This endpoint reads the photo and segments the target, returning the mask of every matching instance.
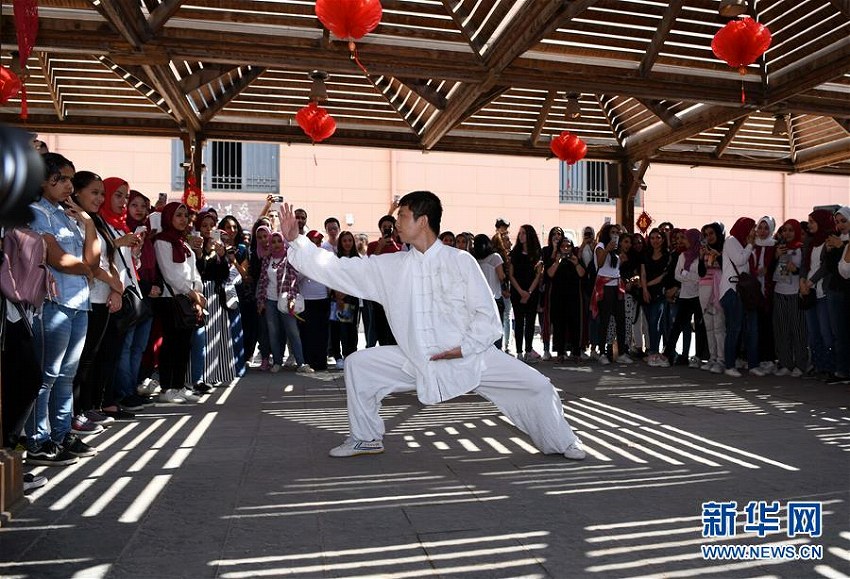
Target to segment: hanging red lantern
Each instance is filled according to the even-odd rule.
[[[19,93],[21,89],[21,82],[17,75],[6,67],[0,66],[0,104],[4,104]]]
[[[315,8],[316,15],[323,25],[340,39],[358,40],[376,28],[382,19],[382,7],[379,0],[317,0]]]
[[[716,33],[712,41],[711,46],[713,53],[731,67],[737,69],[741,75],[747,75],[747,66],[753,63],[762,56],[771,44],[772,36],[766,26],[755,21],[751,18],[747,17],[740,20],[732,20]]]
[[[206,203],[201,187],[197,183],[196,179],[190,170],[186,180],[182,201],[187,208],[195,212],[200,212],[203,207],[205,207]]]
[[[332,116],[323,108],[318,106],[315,102],[311,103],[299,110],[295,118],[299,125],[307,136],[315,143],[321,142],[333,135],[336,129],[336,123]]]
[[[550,149],[561,161],[565,161],[567,164],[571,165],[579,161],[585,157],[587,152],[587,147],[583,140],[568,131],[563,131],[561,134],[553,138],[550,144]]]

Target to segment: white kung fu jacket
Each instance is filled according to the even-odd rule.
[[[502,332],[494,299],[480,268],[470,253],[445,246],[438,240],[424,254],[412,247],[410,251],[359,258],[339,258],[327,251],[320,249],[301,234],[290,246],[288,256],[292,265],[300,272],[332,288],[345,293],[381,303],[399,347],[407,359],[402,369],[416,380],[417,396],[424,404],[434,404],[467,393],[479,385],[483,367],[482,353],[491,348]],[[430,357],[460,346],[463,356],[456,359],[431,361]]]

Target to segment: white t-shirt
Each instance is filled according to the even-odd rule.
[[[595,250],[594,253],[594,258],[597,269],[597,275],[613,279],[606,283],[606,286],[618,286],[619,284],[620,273],[619,268],[619,260],[616,267],[611,265],[611,254],[606,251],[606,256],[603,264],[600,265]],[[596,247],[596,249],[605,249],[605,245],[600,242]]]
[[[270,258],[267,268],[268,283],[266,291],[266,297],[268,300],[277,301],[279,298],[277,271],[280,267],[285,267],[285,258],[278,261]]]
[[[481,260],[477,261],[491,290],[495,299],[502,298],[501,283],[498,277],[496,270],[499,265],[503,265],[503,260],[498,253],[494,253]]]

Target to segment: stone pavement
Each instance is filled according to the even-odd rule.
[[[35,469],[50,476],[49,485],[30,494],[8,527],[0,528],[0,577],[254,577],[258,576],[419,578],[424,577],[842,577],[850,575],[850,391],[792,378],[728,379],[691,369],[541,364],[537,365],[561,390],[568,418],[583,439],[590,456],[582,463],[539,454],[489,403],[473,395],[425,408],[411,395],[392,396],[382,410],[389,427],[384,455],[331,460],[326,454],[348,431],[341,373],[265,374],[254,371],[228,388],[220,388],[196,405],[154,407],[140,414],[138,422],[118,424],[88,439],[101,453],[67,468]],[[822,561],[703,560],[700,545],[823,546]],[[822,537],[786,536],[785,505],[789,501],[822,501]],[[703,501],[738,502],[737,536],[703,538]],[[778,500],[782,508],[781,531],[763,537],[744,531],[746,503]]]

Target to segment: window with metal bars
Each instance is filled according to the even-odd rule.
[[[560,162],[560,175],[559,202],[565,204],[608,204],[614,202],[609,197],[607,163],[600,161],[580,161],[570,166],[564,162]]]
[[[264,143],[248,143],[228,141],[209,141],[205,144],[202,158],[206,166],[203,176],[202,189],[211,192],[237,192],[278,193],[280,188],[280,170],[279,145]],[[184,161],[183,144],[179,139],[172,140],[172,190],[182,190],[184,186],[184,172],[181,165]]]

